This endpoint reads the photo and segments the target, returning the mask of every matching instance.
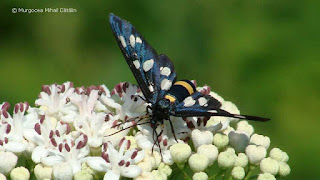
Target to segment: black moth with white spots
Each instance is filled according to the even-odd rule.
[[[128,22],[119,18],[113,14],[110,14],[110,23],[113,33],[124,56],[141,89],[147,103],[151,104],[148,108],[150,111],[150,123],[154,130],[154,134],[156,135],[155,142],[159,136],[156,131],[156,127],[163,124],[165,120],[169,120],[173,134],[174,136],[174,129],[169,116],[186,117],[201,117],[220,116],[259,121],[267,121],[271,119],[261,117],[235,114],[233,114],[221,109],[221,103],[216,99],[211,96],[197,92],[193,83],[188,80],[176,81],[176,75],[173,64],[167,56],[162,54],[158,55],[156,51],[152,48],[138,31]]]

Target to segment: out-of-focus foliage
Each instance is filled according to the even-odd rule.
[[[272,121],[265,123],[254,123],[257,131],[270,136],[274,144],[287,152],[291,158],[289,162],[292,171],[288,179],[313,179],[320,176],[316,162],[320,162],[319,150],[320,148],[318,130],[320,123],[318,113],[320,105],[320,44],[319,1],[269,1],[265,0],[247,1],[188,0],[168,1],[55,1],[19,1],[5,0],[0,2],[0,102],[9,101],[11,105],[21,101],[32,102],[39,93],[42,84],[60,83],[72,80],[76,86],[84,85],[115,84],[120,81],[135,81],[112,35],[107,19],[110,11],[129,21],[139,30],[158,52],[165,53],[173,60],[179,79],[196,79],[199,85],[207,84],[228,100],[232,101],[240,108],[242,113],[270,117]],[[77,13],[11,13],[13,7],[18,8],[75,8]]]

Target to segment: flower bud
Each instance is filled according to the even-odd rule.
[[[213,135],[212,132],[208,131],[201,131],[197,129],[194,129],[192,132],[191,136],[195,149],[196,149],[202,145],[205,144],[212,144],[213,139]]]
[[[259,174],[258,178],[256,179],[259,180],[276,180],[275,176],[269,173],[265,173],[263,174]]]
[[[165,174],[166,176],[170,176],[172,172],[172,170],[169,165],[163,164],[165,163],[160,163],[159,168],[158,166],[158,170]]]
[[[191,155],[191,156],[188,161],[190,168],[195,172],[199,172],[203,171],[207,168],[209,164],[209,160],[208,159],[205,155],[199,154],[195,154]]]
[[[191,149],[189,145],[187,144],[182,143],[178,143],[173,145],[170,147],[170,153],[172,158],[174,162],[178,164],[185,163],[187,161],[191,154]]]
[[[269,173],[273,175],[276,175],[278,173],[279,169],[279,165],[278,161],[275,160],[269,157],[264,159],[260,162],[260,168],[263,173]]]
[[[3,175],[8,175],[12,169],[16,166],[18,159],[18,157],[14,154],[11,152],[2,152],[4,151],[0,152],[0,173],[5,174]]]
[[[253,134],[250,139],[250,143],[253,144],[262,146],[266,148],[267,149],[269,148],[270,144],[270,138],[266,136],[255,134]]]
[[[258,164],[262,161],[261,160],[265,158],[267,153],[266,149],[263,146],[249,145],[246,149],[245,151],[251,164]]]
[[[234,166],[235,162],[236,155],[230,151],[223,151],[225,152],[221,152],[218,157],[218,164],[221,168],[226,169],[231,167]]]
[[[279,162],[279,175],[282,176],[286,176],[290,174],[291,170],[288,164],[284,162]]]
[[[237,128],[235,129],[239,132],[242,132],[247,134],[249,137],[253,134],[254,130],[253,126],[248,123],[248,121],[244,120],[241,121],[237,123]]]
[[[200,154],[204,155],[208,158],[209,162],[209,166],[212,165],[217,158],[218,156],[218,152],[219,154],[217,147],[211,144],[207,145],[202,145],[197,149],[197,153]]]
[[[73,177],[73,173],[72,166],[71,166],[67,163],[63,163],[53,166],[53,176],[55,180],[72,180]]]
[[[52,177],[52,168],[50,167],[45,166],[41,164],[37,164],[34,169],[34,173],[37,179],[38,180],[51,179]]]
[[[198,172],[194,174],[192,178],[192,180],[208,180],[208,175],[204,172]]]
[[[18,168],[14,168],[10,173],[10,176],[11,180],[29,180],[30,178],[30,174],[28,170],[29,169],[27,169],[24,167],[16,167]]]
[[[7,180],[6,176],[1,173],[0,174],[0,180]]]
[[[213,143],[218,149],[222,149],[228,145],[229,141],[229,140],[228,136],[220,133],[218,133],[214,135],[213,139]]]
[[[235,162],[235,166],[243,167],[243,168],[247,166],[248,164],[248,157],[245,155],[247,154],[241,153],[240,152],[236,158]]]
[[[270,155],[269,155],[271,158],[276,160],[280,162],[287,162],[289,158],[286,152],[284,152],[278,148],[274,148],[270,151]]]
[[[237,166],[233,168],[231,174],[233,178],[233,179],[238,180],[242,180],[245,176],[245,172],[244,168]]]
[[[166,180],[167,178],[166,174],[165,174],[158,170],[153,170],[152,172],[153,176],[154,174],[155,180]]]
[[[152,174],[154,173],[148,172],[143,171],[142,174],[132,179],[137,180],[156,180],[154,175]]]
[[[86,171],[84,170],[80,170],[82,171],[78,171],[74,176],[74,180],[93,180],[93,176]]]

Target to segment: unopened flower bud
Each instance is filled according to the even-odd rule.
[[[188,161],[190,168],[195,172],[199,172],[203,171],[207,168],[209,164],[209,160],[208,159],[205,155],[199,154],[195,154],[191,155],[191,156]]]
[[[18,157],[14,154],[11,152],[2,152],[4,151],[0,152],[0,173],[5,174],[3,175],[8,175],[12,169],[16,166],[18,159]]]
[[[208,158],[209,162],[209,166],[212,165],[217,158],[218,156],[218,152],[219,154],[217,147],[211,144],[207,145],[203,145],[201,146],[197,149],[197,153],[200,154],[204,155]]]
[[[255,134],[253,134],[250,139],[250,143],[253,144],[262,146],[266,148],[267,149],[269,148],[270,144],[270,138],[266,136]]]
[[[265,148],[263,146],[249,145],[246,149],[245,151],[251,164],[259,164],[262,160],[263,159],[266,157],[267,152]]]
[[[192,178],[192,180],[208,180],[208,175],[204,172],[198,172],[194,174]]]
[[[84,170],[80,170],[82,171],[78,171],[74,176],[74,180],[93,180],[93,176],[86,171]]]
[[[170,147],[170,153],[172,158],[174,162],[179,164],[180,163],[185,163],[187,161],[191,154],[191,149],[189,145],[187,144],[182,143],[178,143],[173,145]]]
[[[218,149],[222,149],[228,145],[229,141],[229,140],[228,136],[220,133],[218,133],[214,135],[213,139],[213,143]]]
[[[274,148],[270,151],[270,155],[269,155],[271,158],[276,160],[280,162],[287,162],[289,158],[289,157],[286,152],[284,152],[278,148]]]
[[[244,168],[237,166],[233,168],[231,174],[233,178],[233,179],[238,180],[242,180],[245,176],[245,172]]]
[[[192,132],[191,136],[195,149],[196,149],[202,145],[205,144],[212,144],[213,139],[213,135],[212,132],[208,131],[201,131],[197,129],[194,129]]]
[[[259,180],[276,180],[275,176],[269,173],[265,173],[263,174],[259,174],[258,178],[256,179]]]
[[[225,152],[221,152],[218,157],[218,165],[222,168],[224,169],[229,168],[233,166],[234,166],[235,162],[236,155],[233,153],[229,151],[223,151]]]
[[[50,167],[45,166],[41,164],[37,164],[34,169],[34,173],[35,175],[38,180],[51,179],[52,177],[52,168]]]
[[[291,170],[288,164],[284,162],[279,162],[279,175],[282,176],[286,176],[290,174]]]
[[[242,132],[248,134],[246,135],[251,136],[253,134],[254,130],[253,126],[248,123],[248,121],[244,120],[241,121],[237,123],[237,128],[235,129],[239,132]]]
[[[276,175],[278,173],[279,169],[279,165],[278,161],[275,160],[269,157],[264,159],[260,162],[260,168],[263,173],[269,173],[273,175]]]
[[[10,173],[10,176],[11,180],[29,180],[30,178],[30,174],[28,170],[29,169],[27,169],[24,167],[16,167],[18,168],[14,168]]]
[[[247,166],[248,164],[248,156],[247,158],[246,154],[242,153],[239,153],[237,157],[236,156],[235,166],[243,167],[243,168]]]

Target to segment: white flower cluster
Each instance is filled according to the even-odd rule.
[[[259,180],[271,179],[277,176],[287,176],[290,172],[290,168],[287,163],[289,156],[278,148],[273,148],[267,157],[267,150],[270,145],[270,139],[266,136],[255,134],[252,126],[246,121],[242,121],[232,118],[219,117],[203,118],[193,117],[185,118],[171,117],[175,132],[174,136],[169,122],[165,121],[164,126],[158,126],[156,130],[159,137],[155,137],[154,129],[150,125],[147,112],[148,104],[144,101],[139,88],[128,83],[120,83],[110,92],[105,85],[74,88],[72,83],[68,82],[61,85],[44,85],[38,99],[35,101],[36,107],[32,107],[27,103],[19,103],[14,106],[13,115],[8,112],[10,105],[6,102],[0,104],[0,180],[10,176],[11,180],[26,180],[33,176],[40,180],[49,179],[68,180],[95,179],[116,180],[122,177],[131,178],[138,180],[164,180],[181,176],[199,180],[228,175],[234,179],[243,179],[257,174]],[[215,93],[211,92],[209,86],[198,88],[200,92],[211,95],[220,101],[223,109],[232,113],[239,114],[239,110],[233,103],[226,101]],[[17,166],[18,161],[24,162],[25,166]],[[210,175],[211,167],[215,173]]]

